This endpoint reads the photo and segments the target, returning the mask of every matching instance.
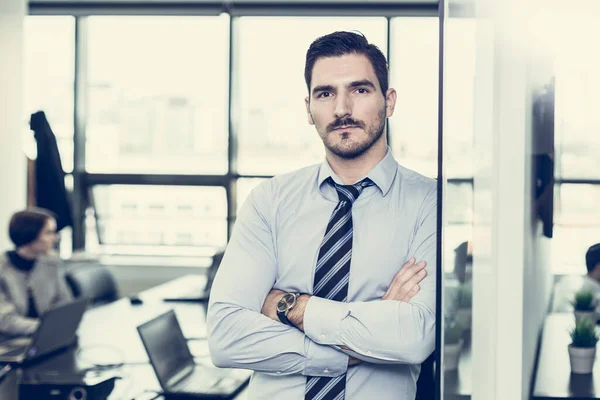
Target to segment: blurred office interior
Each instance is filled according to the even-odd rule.
[[[585,251],[600,239],[600,145],[595,90],[600,88],[595,40],[600,34],[596,21],[600,8],[592,2],[521,2],[516,0],[376,1],[172,1],[4,0],[0,3],[0,159],[0,246],[10,248],[6,227],[12,213],[36,201],[31,192],[37,147],[29,124],[32,113],[43,111],[56,137],[74,222],[60,231],[59,255],[75,265],[90,263],[106,266],[117,285],[119,298],[127,298],[178,278],[204,273],[213,262],[213,255],[226,247],[239,209],[252,189],[268,178],[323,160],[322,143],[305,117],[303,69],[306,49],[314,38],[336,30],[357,30],[380,47],[389,60],[390,86],[398,91],[398,103],[386,131],[393,154],[401,164],[440,181],[443,188],[439,267],[438,352],[445,348],[443,318],[457,315],[462,300],[470,310],[464,324],[462,353],[454,370],[435,367],[434,391],[442,398],[482,400],[576,398],[594,384],[594,375],[585,379],[570,374],[566,345],[556,345],[559,361],[543,358],[545,348],[554,349],[544,333],[554,314],[551,306],[555,284],[565,276],[579,278],[586,274]]]

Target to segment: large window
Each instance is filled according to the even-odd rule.
[[[539,19],[534,31],[538,41],[537,46],[546,50],[548,63],[553,69],[555,79],[555,179],[554,235],[552,241],[552,268],[555,273],[570,274],[586,273],[585,260],[585,252],[590,245],[600,242],[600,215],[597,208],[600,203],[600,143],[597,139],[600,126],[600,115],[597,110],[600,105],[596,94],[600,89],[600,77],[597,72],[600,67],[600,60],[591,49],[595,48],[595,38],[600,34],[600,30],[593,16],[584,16],[575,14],[563,15],[549,12]],[[564,30],[555,27],[568,25],[570,29]]]
[[[93,190],[96,203],[99,233],[105,245],[117,245],[125,243],[138,246],[203,246],[224,247],[227,239],[226,225],[227,213],[227,202],[224,187],[193,187],[126,185],[96,185]]]
[[[30,114],[43,110],[57,138],[57,142],[64,170],[69,173],[73,170],[74,80],[74,31],[75,19],[71,17],[60,17],[29,17],[25,19],[24,87],[25,91],[24,102],[24,123],[26,151],[30,157],[35,157],[35,142],[33,138],[33,134],[29,129]]]
[[[395,158],[403,165],[430,177],[437,177],[438,109],[438,60],[439,56],[438,39],[438,18],[413,18],[403,17],[391,19],[391,25],[390,68],[390,87],[397,90],[397,100],[394,114],[389,120],[390,141]]]
[[[223,174],[227,172],[228,42],[229,17],[225,15],[217,17],[88,17],[88,108],[86,155],[86,169],[91,172],[174,174]]]
[[[389,126],[390,145],[397,159],[406,166],[433,178],[437,173],[438,20],[434,17],[286,17],[230,16],[225,13],[218,16],[121,16],[33,17],[28,18],[27,66],[29,71],[27,110],[44,109],[57,136],[65,169],[71,172],[73,163],[74,114],[83,117],[75,137],[81,139],[85,150],[85,171],[76,171],[75,199],[85,212],[74,219],[85,221],[86,247],[110,253],[153,253],[193,254],[193,249],[225,246],[235,215],[253,188],[269,177],[324,160],[323,145],[314,127],[308,124],[304,100],[308,92],[304,80],[305,53],[313,39],[336,30],[360,31],[388,57],[390,68],[390,86],[398,90],[398,102]],[[464,186],[455,187],[451,198],[461,202],[467,197]],[[457,215],[457,223],[464,224],[469,216]],[[75,75],[81,85],[74,87]],[[75,89],[79,97],[75,105]]]
[[[322,161],[324,156],[322,143],[314,127],[308,124],[304,99],[308,95],[304,79],[304,62],[307,48],[315,38],[337,30],[355,30],[361,32],[386,54],[387,48],[387,22],[385,18],[273,18],[243,17],[235,21],[234,62],[234,116],[235,128],[239,136],[238,155],[238,170],[240,174],[271,175],[290,171],[304,166]]]

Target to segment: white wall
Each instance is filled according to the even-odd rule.
[[[548,302],[549,263],[543,256],[548,241],[541,239],[538,224],[532,224],[531,211],[531,99],[532,49],[529,45],[527,29],[528,9],[518,0],[499,2],[481,0],[478,4],[478,15],[474,134],[476,159],[475,168],[473,267],[473,335],[472,344],[473,400],[527,399],[533,367],[537,342]]]
[[[7,229],[9,220],[12,213],[26,206],[26,159],[21,149],[21,134],[24,126],[23,113],[23,34],[24,18],[26,10],[25,0],[0,0],[0,151],[0,249],[5,249],[12,246],[8,237]]]
[[[196,275],[205,273],[207,269],[200,267],[190,267],[168,266],[163,267],[153,266],[127,265],[111,265],[110,270],[112,271],[117,282],[120,296],[125,297],[130,296],[142,291],[183,276],[192,274]]]
[[[523,269],[523,312],[522,399],[528,399],[538,343],[545,316],[548,309],[552,284],[551,261],[550,252],[551,240],[543,235],[543,225],[535,215],[532,196],[533,175],[528,172],[525,176],[525,187],[529,189],[525,193],[525,216],[530,216],[530,224],[525,226],[525,253]],[[542,52],[538,51],[530,54],[530,60],[527,73],[528,81],[527,108],[531,110],[533,101],[532,94],[539,86],[547,83],[551,73],[551,62]],[[532,171],[532,157],[539,153],[544,153],[550,150],[545,143],[538,142],[534,143],[529,134],[525,143],[526,171]],[[531,133],[531,120],[528,118],[526,130]]]

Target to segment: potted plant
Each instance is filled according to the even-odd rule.
[[[463,340],[462,338],[464,329],[458,321],[451,321],[445,325],[444,340],[444,357],[443,364],[445,370],[457,370],[461,351],[463,344]]]
[[[568,347],[572,372],[578,374],[587,374],[592,372],[596,354],[596,344],[600,337],[596,328],[596,324],[593,320],[586,318],[581,318],[575,322],[575,326],[570,333],[572,342]]]
[[[461,326],[464,330],[468,330],[471,328],[472,312],[472,287],[470,282],[464,284],[460,287],[458,292],[457,303],[456,320]]]
[[[578,321],[582,318],[586,318],[591,319],[594,323],[597,321],[598,317],[595,310],[596,310],[597,302],[592,292],[588,290],[579,290],[575,295],[574,301],[571,303],[573,304],[576,321]]]

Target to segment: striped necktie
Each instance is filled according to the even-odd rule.
[[[364,188],[374,184],[368,177],[353,185],[337,185],[330,176],[325,181],[335,188],[338,194],[339,201],[330,218],[319,251],[315,273],[313,291],[312,295],[340,302],[347,302],[347,296],[352,250],[353,227],[352,218],[352,205],[362,192]],[[305,400],[343,400],[345,396],[346,374],[335,377],[307,377],[305,393]]]

